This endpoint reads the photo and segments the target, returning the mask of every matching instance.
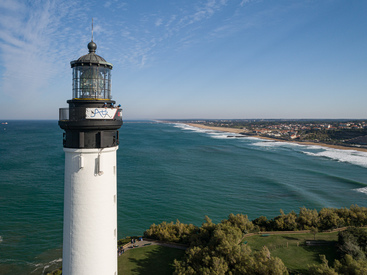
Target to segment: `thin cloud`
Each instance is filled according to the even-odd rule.
[[[170,27],[171,24],[176,20],[177,16],[178,15],[173,14],[175,15],[171,15],[170,18],[165,25],[166,28]]]
[[[70,56],[69,49],[66,45],[69,41],[75,41],[75,35],[71,34],[66,35],[63,29],[63,21],[71,20],[75,20],[75,7],[73,3],[61,4],[56,4],[56,1],[49,1],[44,3],[34,2],[30,4],[19,1],[12,1],[10,6],[9,1],[1,2],[2,14],[5,14],[0,20],[0,46],[1,58],[4,69],[2,76],[1,87],[2,92],[11,96],[17,95],[17,98],[31,98],[42,92],[44,88],[48,85],[50,80],[58,74],[60,68],[65,68],[64,59],[66,56]]]
[[[70,61],[86,53],[86,45],[90,38],[91,23],[90,18],[94,17],[94,38],[98,45],[98,51],[110,62],[124,64],[125,68],[140,68],[148,66],[153,62],[158,54],[167,50],[177,50],[194,45],[202,40],[203,28],[207,28],[204,33],[208,36],[217,37],[226,32],[236,31],[235,25],[228,21],[226,24],[206,25],[206,21],[227,7],[230,2],[226,0],[200,2],[194,6],[178,7],[165,17],[160,13],[143,14],[134,21],[125,21],[124,13],[128,11],[129,6],[124,2],[110,0],[104,3],[93,3],[109,9],[124,8],[120,14],[115,14],[112,18],[93,16],[82,1],[59,1],[53,0],[42,2],[26,2],[14,0],[1,0],[0,5],[0,56],[3,67],[0,86],[1,92],[10,95],[15,92],[22,95],[33,95],[45,93],[50,82],[53,78],[68,74],[67,68]],[[155,27],[160,27],[158,32]],[[242,5],[247,1],[241,1]],[[116,28],[120,30],[117,34]]]
[[[217,1],[213,0],[207,0],[207,1],[185,8],[180,7],[173,11],[175,12],[169,15],[165,18],[161,16],[158,17],[153,14],[146,14],[141,16],[137,25],[131,26],[125,26],[125,28],[122,32],[124,38],[128,39],[127,44],[125,49],[130,53],[126,55],[130,57],[124,62],[130,62],[136,58],[138,59],[132,63],[135,64],[141,64],[138,66],[143,66],[153,59],[155,50],[164,51],[166,47],[166,42],[179,35],[179,44],[177,48],[188,47],[191,45],[200,41],[201,35],[200,31],[201,23],[210,18],[216,13],[221,11],[222,7],[226,6],[228,1],[224,0]],[[151,25],[158,27],[163,27],[162,31],[157,33],[151,29]],[[131,44],[131,41],[134,41],[135,45],[127,46]],[[146,39],[146,37],[150,37],[150,39]],[[144,60],[144,62],[140,62],[140,60]],[[145,32],[142,34],[142,29]]]
[[[106,1],[104,5],[105,8],[107,8],[111,6],[112,2],[113,1]]]
[[[160,27],[158,26],[162,25],[163,21],[161,18],[158,18],[155,23],[155,26]]]
[[[22,4],[16,1],[12,0],[2,0],[0,3],[0,7],[1,9],[5,9],[11,11],[18,11],[23,9],[24,8]]]
[[[4,8],[10,13],[15,13],[15,18],[10,22],[14,22],[19,27],[15,29],[10,25],[1,21],[1,27],[2,31],[0,35],[1,41],[0,47],[5,68],[2,84],[2,90],[6,93],[13,93],[15,90],[18,94],[26,93],[30,88],[33,92],[37,92],[34,90],[40,88],[45,77],[42,73],[35,74],[36,68],[48,69],[49,66],[41,52],[45,45],[49,44],[48,39],[44,39],[43,34],[45,30],[49,16],[48,5],[43,9],[39,9],[29,14],[24,18],[22,18],[23,14],[17,14],[11,9]],[[15,3],[23,12],[27,7],[20,3]]]
[[[124,12],[129,13],[128,6],[123,12],[109,20],[105,18],[95,18],[95,28],[96,38],[98,33],[103,37],[104,44],[98,44],[102,54],[103,45],[108,45],[109,49],[114,53],[111,57],[103,55],[105,57],[115,64],[119,63],[124,65],[124,67],[139,68],[149,65],[154,60],[157,53],[169,50],[178,50],[200,42],[202,38],[202,25],[205,25],[205,21],[209,19],[228,5],[228,0],[222,0],[218,1],[212,0],[208,0],[194,5],[176,7],[171,14],[164,16],[159,11],[147,13],[143,13],[136,17],[135,21],[125,21]],[[120,2],[110,0],[105,4],[110,9],[115,9]],[[121,26],[119,34],[110,30],[115,30],[117,26]],[[170,41],[175,41],[176,47],[174,47]],[[160,27],[158,31],[152,27]],[[207,35],[213,30],[208,30]],[[210,28],[215,28],[218,26],[213,26]]]
[[[114,8],[112,9],[113,11],[117,9],[121,9],[126,7],[127,5],[127,3],[119,1],[120,0],[109,0],[111,1],[106,1],[103,6],[106,8],[112,8],[110,7]]]
[[[189,24],[193,24],[193,23],[207,19],[214,15],[214,13],[218,11],[225,5],[227,1],[221,1],[218,3],[214,0],[209,0],[202,6],[198,7],[196,12],[191,16],[191,21],[190,19]]]
[[[250,2],[252,0],[242,0],[240,4],[241,7],[245,5],[245,4]]]

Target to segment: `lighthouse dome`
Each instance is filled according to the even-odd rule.
[[[96,54],[95,54],[97,47],[96,42],[95,44],[92,40],[88,45],[89,53],[80,57],[77,61],[83,63],[95,63],[106,62],[106,60],[100,56]]]
[[[95,65],[107,67],[111,69],[112,69],[113,65],[112,64],[107,62],[104,58],[100,56],[95,53],[96,52],[97,46],[95,42],[91,41],[88,45],[89,53],[78,58],[77,60],[71,61],[71,67],[78,66],[82,66]]]

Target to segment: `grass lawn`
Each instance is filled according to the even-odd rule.
[[[329,265],[332,265],[336,256],[336,247],[335,247],[338,237],[337,231],[332,233],[320,233],[316,234],[316,240],[321,240],[329,242],[324,246],[305,246],[305,240],[313,240],[314,238],[313,234],[290,234],[272,235],[265,237],[258,235],[245,238],[245,240],[252,250],[261,250],[264,245],[267,246],[270,251],[272,256],[279,257],[291,272],[307,274],[307,265],[312,264],[319,264],[321,263],[319,255],[324,254],[329,262]],[[298,242],[299,246],[296,246]]]
[[[162,275],[167,274],[172,274],[174,270],[173,263],[174,259],[181,259],[186,251],[183,250],[165,247],[157,245],[152,245],[144,247],[141,248],[131,249],[125,252],[125,253],[118,257],[118,273],[126,275],[134,274],[158,274]]]

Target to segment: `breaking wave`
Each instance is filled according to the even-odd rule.
[[[317,152],[304,151],[304,153],[311,156],[320,157],[331,159],[336,161],[349,163],[355,165],[356,165],[367,168],[367,152],[363,152],[352,150],[346,150],[327,148],[322,148],[321,151]]]
[[[192,126],[185,124],[177,123],[173,123],[174,127],[179,128],[183,130],[196,132],[200,133],[204,133],[215,132],[215,131],[209,129],[205,129]]]
[[[178,123],[173,126],[185,130],[201,133],[206,133],[212,138],[220,139],[235,138],[238,140],[254,141],[250,144],[253,146],[271,148],[271,147],[278,148],[290,148],[299,152],[310,156],[317,157],[327,158],[335,161],[344,162],[363,167],[367,169],[367,152],[363,152],[354,150],[350,150],[338,149],[330,148],[317,145],[306,145],[290,142],[277,141],[267,140],[255,137],[246,137],[234,133],[226,132],[221,132],[209,129],[205,129]]]
[[[355,191],[363,193],[367,195],[367,187],[362,188],[354,189]]]

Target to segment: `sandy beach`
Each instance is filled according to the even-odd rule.
[[[344,146],[330,145],[330,144],[311,142],[305,142],[286,140],[275,139],[273,138],[254,135],[250,136],[253,137],[261,139],[269,140],[281,142],[294,143],[302,145],[312,145],[326,147],[335,149],[346,150],[353,150],[358,151],[367,152],[367,148],[350,147]],[[244,132],[244,130],[242,129],[232,128],[216,127],[206,126],[201,124],[185,123],[187,125],[199,128],[218,131],[234,133],[239,134]]]

